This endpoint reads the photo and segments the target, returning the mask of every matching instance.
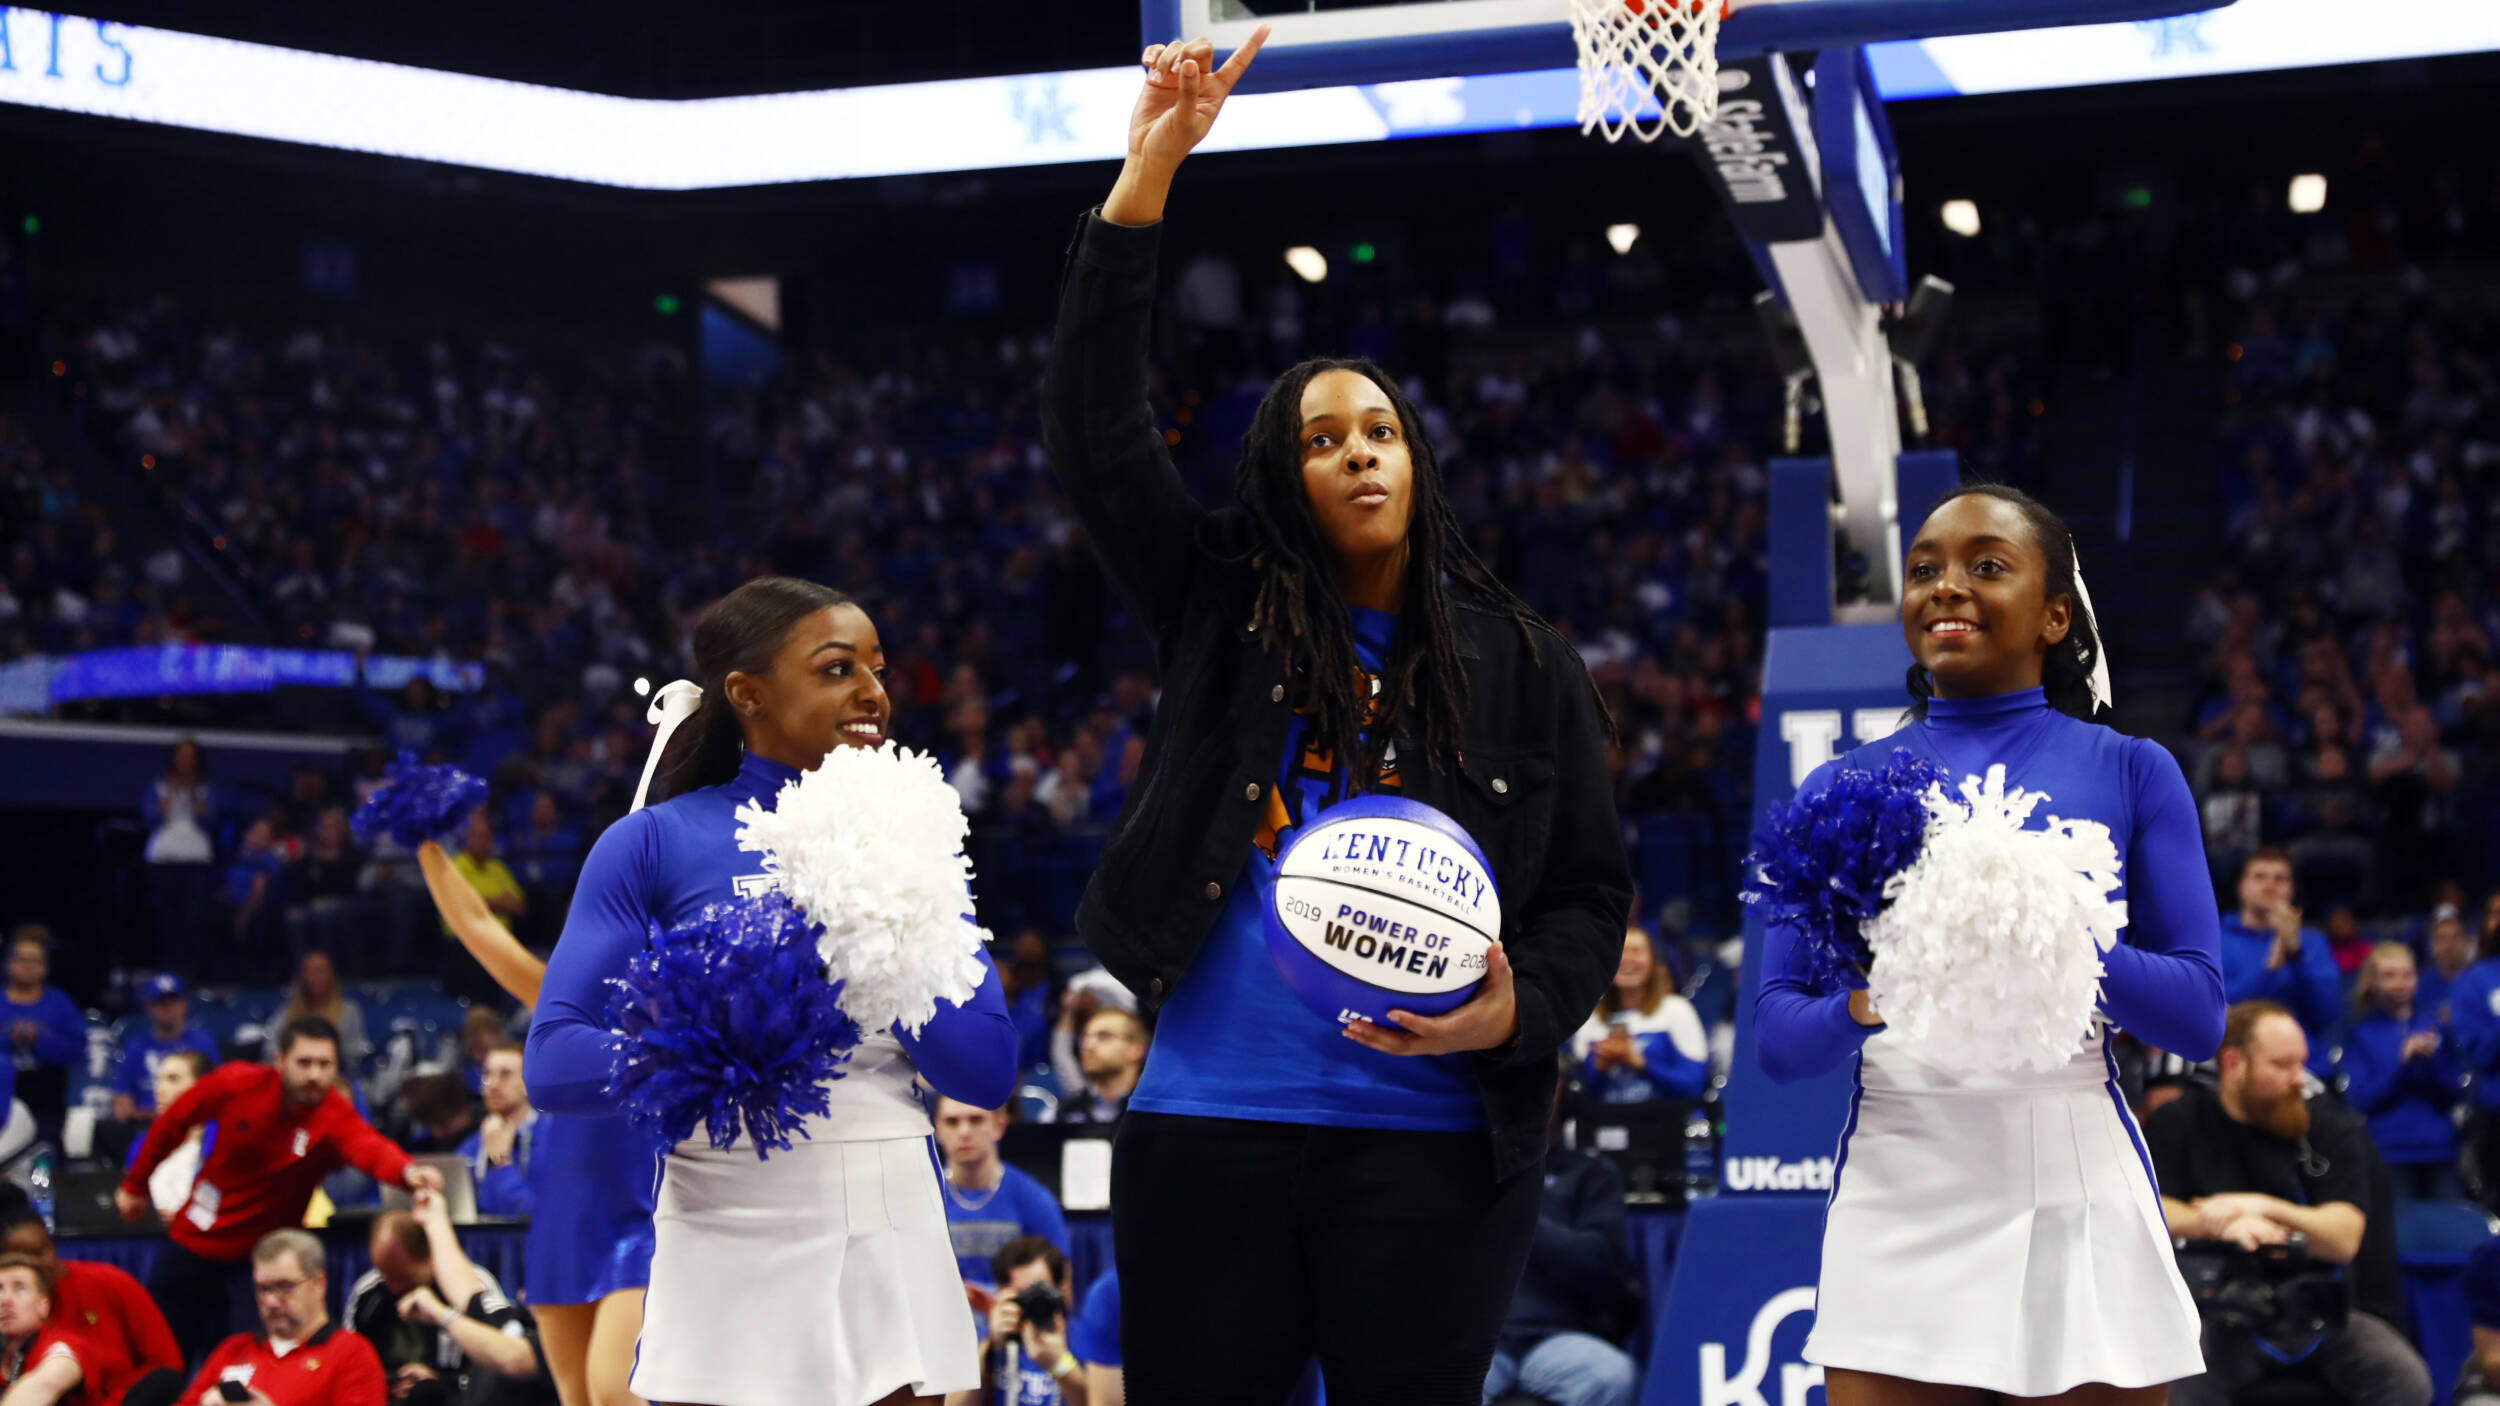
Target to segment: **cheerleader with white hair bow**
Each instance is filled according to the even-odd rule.
[[[653,1403],[766,1406],[801,1400],[856,1406],[929,1400],[979,1384],[975,1339],[952,1256],[918,1080],[962,1101],[995,1108],[1011,1093],[1016,1039],[994,971],[979,951],[957,858],[939,854],[936,867],[955,864],[957,901],[942,906],[961,996],[923,1004],[923,1019],[862,1019],[842,1037],[838,1074],[685,1114],[713,1135],[672,1125],[656,1200],[656,1242],[632,1388]],[[534,1103],[559,1115],[648,1114],[655,1084],[632,1085],[625,1066],[639,1031],[660,1030],[642,1049],[722,1048],[758,1022],[801,1042],[848,1018],[830,1012],[831,980],[849,976],[843,1011],[855,1015],[879,974],[809,942],[802,972],[772,989],[728,989],[717,1025],[667,1025],[684,985],[649,982],[650,963],[672,952],[703,972],[734,971],[740,942],[791,918],[783,893],[815,927],[842,927],[794,881],[795,848],[825,828],[794,826],[790,808],[806,780],[861,775],[842,758],[879,765],[889,713],[882,650],[870,618],[841,593],[791,578],[758,578],[714,603],[693,633],[700,699],[653,764],[668,799],[631,813],[601,836],[588,858],[530,1030],[525,1073]],[[866,830],[886,823],[905,798],[867,788],[836,798]],[[752,1063],[729,1058],[704,1071],[718,1080],[752,1077]],[[863,891],[861,907],[899,912],[897,893]],[[754,837],[767,832],[793,851],[758,853]],[[749,915],[742,929],[721,928],[724,913]],[[714,931],[713,943],[679,940],[688,931]]]
[[[1783,1082],[1854,1064],[1857,1086],[1840,1144],[1824,1234],[1816,1322],[1803,1355],[1824,1367],[1832,1406],[1958,1406],[2002,1399],[2145,1406],[2165,1400],[2166,1383],[2202,1372],[2197,1314],[2177,1270],[2144,1142],[2118,1091],[2105,1033],[2118,1026],[2153,1046],[2200,1061],[2217,1049],[2224,1017],[2217,930],[2196,805],[2176,761],[2160,746],[2099,724],[2108,702],[2107,671],[2068,529],[2049,509],[2011,488],[1975,484],[1948,496],[1925,520],[1907,554],[1901,612],[1916,721],[1815,771],[1798,790],[1801,808],[1872,780],[1924,768],[1949,779],[1908,810],[1905,835],[1925,835],[1919,882],[1879,884],[1887,908],[1864,928],[1873,966],[1860,973],[1779,916],[1768,925],[1755,1027],[1764,1070]],[[2030,1039],[1996,1059],[1939,1008],[1958,999],[1977,1015],[2039,1009]],[[1957,815],[1995,816],[1990,850],[1955,851],[1994,864],[1994,892],[1965,875],[1937,875]],[[1984,963],[1983,940],[2020,952],[2026,938],[2054,956],[2055,978],[2003,960],[1984,977],[1951,960],[1956,945]],[[2026,881],[2017,851],[2104,856]],[[2084,913],[2074,931],[2028,932],[2007,913]],[[2035,794],[2042,812],[1991,805],[1998,783]],[[2036,899],[2084,893],[2060,910]]]

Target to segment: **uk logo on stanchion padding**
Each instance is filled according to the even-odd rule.
[[[1808,1393],[1824,1384],[1823,1368],[1791,1358],[1781,1360],[1774,1350],[1774,1339],[1784,1321],[1794,1315],[1813,1313],[1817,1291],[1811,1284],[1789,1288],[1766,1301],[1754,1316],[1745,1336],[1743,1361],[1732,1374],[1728,1366],[1728,1345],[1717,1341],[1698,1344],[1699,1406],[1809,1406]],[[1777,1370],[1776,1396],[1764,1388],[1774,1366]]]

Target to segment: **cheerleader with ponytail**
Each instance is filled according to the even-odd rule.
[[[526,1259],[526,1295],[540,1324],[548,1373],[563,1406],[639,1406],[629,1387],[653,1248],[652,1210],[658,1167],[655,1151],[615,1116],[562,1116],[542,1109],[533,1130],[525,1173],[533,1198]],[[415,853],[429,892],[447,928],[506,993],[527,1007],[537,1005],[547,965],[518,941],[453,863],[440,838],[457,831],[486,796],[486,783],[454,768],[422,766],[406,754],[354,819],[354,828],[366,841],[385,834]],[[657,704],[651,720],[663,721]]]
[[[563,1406],[636,1406],[629,1384],[653,1249],[652,1210],[658,1175],[657,1155],[617,1117],[568,1117],[540,1110],[525,1171],[533,1199],[526,1260],[526,1295],[539,1324],[549,1372]],[[416,848],[417,859],[438,911],[455,937],[506,992],[525,1005],[536,1006],[547,965],[518,941],[452,863],[439,841],[428,839]]]
[[[1954,1406],[2005,1399],[2153,1406],[2173,1381],[2202,1371],[2197,1314],[2177,1270],[2143,1139],[2118,1092],[2104,1037],[2112,1025],[2187,1059],[2210,1058],[2220,1042],[2224,1001],[2198,811],[2177,763],[2162,747],[2109,729],[2107,667],[2068,529],[2049,509],[2012,488],[1975,484],[1947,497],[1926,519],[1908,553],[1900,619],[1912,655],[1910,725],[1816,770],[1757,842],[1753,900],[1772,904],[1756,1013],[1757,1047],[1766,1072],[1784,1081],[1851,1064],[1857,1088],[1836,1161],[1808,1361],[1823,1365],[1832,1406]]]
[[[888,713],[882,648],[868,615],[839,592],[790,578],[758,578],[715,602],[695,628],[697,682],[663,689],[664,739],[643,776],[665,799],[631,813],[601,836],[588,857],[530,1029],[525,1070],[534,1104],[645,1149],[588,1180],[587,1195],[648,1165],[653,1142],[666,1143],[656,1193],[656,1230],[632,1389],[652,1402],[755,1406],[805,1400],[852,1406],[925,1400],[978,1385],[975,1341],[954,1266],[916,1078],[948,1096],[994,1108],[1011,1092],[1015,1036],[997,982],[957,901],[944,915],[962,941],[963,999],[923,1002],[919,1016],[857,1020],[875,973],[844,964],[845,920],[798,878],[806,837],[785,824],[803,782],[864,773],[835,765],[837,748],[883,750]],[[864,791],[838,798],[853,818],[904,825],[907,796]],[[802,927],[827,929],[823,947],[786,940]],[[758,856],[758,834],[785,848]]]

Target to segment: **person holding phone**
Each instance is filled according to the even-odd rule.
[[[389,1391],[380,1360],[371,1344],[355,1332],[337,1326],[329,1319],[325,1254],[320,1240],[300,1229],[282,1229],[261,1237],[251,1252],[252,1283],[262,1331],[234,1335],[216,1347],[178,1401],[186,1406],[384,1406]]]

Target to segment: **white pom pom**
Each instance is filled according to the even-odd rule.
[[[2025,822],[2046,795],[2004,787],[2004,767],[1993,766],[1984,779],[1965,778],[1960,802],[1933,786],[1926,799],[1931,818],[1920,858],[1886,883],[1887,906],[1865,931],[1871,953],[1870,998],[1885,1021],[1921,1059],[1945,1068],[1975,1072],[2052,1071],[2070,1062],[2090,1036],[2103,968],[2101,957],[2126,923],[2125,903],[2107,896],[2119,886],[2119,856],[2106,825],[2050,818],[2046,829],[2026,829]]]
[[[959,799],[933,758],[890,743],[874,749],[838,746],[816,768],[783,787],[771,811],[752,801],[737,809],[739,847],[764,853],[767,873],[809,919],[823,928],[819,946],[831,979],[844,983],[840,1004],[865,1032],[882,1032],[897,1024],[914,1033],[934,1015],[937,1001],[966,1002],[986,975],[980,952],[988,934],[969,919],[974,910],[964,846],[968,828]]]

